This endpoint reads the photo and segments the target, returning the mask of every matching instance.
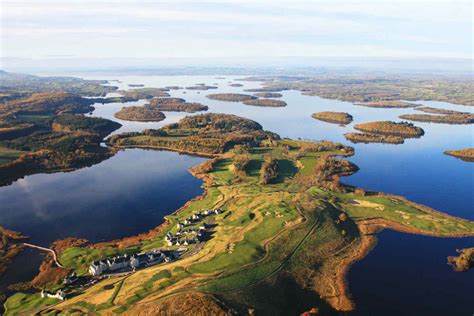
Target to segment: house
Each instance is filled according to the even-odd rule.
[[[136,255],[132,255],[130,261],[130,266],[133,268],[137,268],[140,266],[144,265],[147,260],[147,255],[145,254],[134,254]]]
[[[104,261],[99,260],[99,261],[93,261],[89,267],[89,272],[91,275],[98,276],[102,274],[106,271],[108,270],[108,266],[106,262]]]
[[[183,224],[181,223],[177,223],[177,227],[178,231],[182,229],[183,228]]]
[[[221,212],[221,210],[219,209],[215,209],[214,212],[216,215],[220,214]]]
[[[130,258],[128,255],[122,255],[124,256],[120,256],[112,258],[107,260],[107,263],[109,267],[109,270],[113,271],[124,268],[129,266]]]
[[[54,298],[62,300],[65,300],[66,298],[66,293],[60,289],[54,293],[42,290],[41,293],[41,297],[44,298]]]
[[[205,215],[206,215],[206,216],[211,214],[211,210],[206,210],[202,213]]]
[[[204,223],[200,225],[199,228],[201,230],[206,230],[207,228],[207,224]]]

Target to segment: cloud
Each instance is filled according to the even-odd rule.
[[[335,55],[358,56],[416,56],[472,57],[471,3],[466,1],[356,1],[253,1],[188,2],[116,1],[37,1],[3,1],[1,5],[1,21],[2,56],[30,57],[59,54],[84,56],[159,57],[196,57],[191,54],[206,55],[210,58],[218,56],[259,56],[266,54],[273,56],[331,56]]]

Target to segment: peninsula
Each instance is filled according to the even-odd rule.
[[[353,154],[353,148],[327,141],[310,142],[281,139],[278,135],[264,130],[257,122],[233,115],[211,113],[188,117],[160,129],[111,136],[108,144],[116,148],[140,148],[165,149],[208,156],[212,159],[190,169],[192,173],[204,181],[205,193],[167,217],[164,224],[145,234],[114,241],[95,244],[77,244],[58,250],[59,261],[64,268],[74,271],[89,285],[85,287],[66,286],[61,294],[68,298],[63,301],[41,298],[39,294],[16,293],[5,302],[6,314],[35,312],[62,313],[144,313],[152,307],[164,314],[176,313],[179,305],[190,313],[202,311],[202,304],[206,304],[206,313],[245,313],[249,311],[277,313],[280,309],[295,314],[302,311],[287,295],[290,290],[305,306],[309,305],[326,314],[355,309],[346,281],[346,275],[350,265],[365,256],[376,243],[375,233],[385,228],[406,232],[434,236],[474,236],[474,222],[447,215],[399,197],[348,186],[340,181],[340,177],[357,172],[357,166],[342,158]],[[161,261],[121,273],[105,270],[110,278],[91,275],[102,262],[130,262],[145,255],[149,258],[158,254]],[[42,288],[52,288],[52,284],[43,284]],[[170,304],[170,297],[180,304]]]
[[[103,160],[113,155],[114,149],[101,147],[100,143],[104,137],[122,125],[106,119],[89,117],[82,115],[93,110],[94,100],[84,98],[65,92],[33,92],[0,104],[0,185],[4,185],[24,176],[40,172],[68,171],[93,164]]]
[[[465,272],[472,268],[474,268],[474,248],[467,248],[465,249],[458,250],[456,251],[460,254],[457,256],[449,256],[448,259],[448,263],[452,266],[454,271],[461,272]]]
[[[452,156],[468,162],[474,162],[474,148],[465,148],[467,149],[453,150],[449,150],[444,152],[444,154]]]
[[[427,113],[435,114],[436,115],[424,114],[409,114],[401,115],[400,118],[412,121],[426,122],[448,124],[454,124],[458,125],[467,124],[474,124],[474,114],[467,112],[463,112],[452,110],[443,109],[427,107],[420,107],[415,110],[421,111]]]

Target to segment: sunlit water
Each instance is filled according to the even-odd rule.
[[[266,129],[278,133],[283,137],[319,140],[324,139],[340,142],[355,147],[356,155],[349,159],[360,167],[359,173],[345,179],[347,183],[368,189],[400,195],[453,215],[474,219],[473,205],[474,165],[443,154],[443,150],[473,147],[473,126],[415,123],[426,131],[422,138],[406,140],[404,145],[372,144],[350,144],[342,135],[353,130],[353,124],[379,120],[399,120],[398,115],[419,112],[412,109],[377,109],[359,106],[346,102],[302,95],[297,91],[284,91],[282,99],[289,104],[283,108],[271,108],[247,106],[241,103],[217,101],[206,98],[207,93],[240,92],[244,89],[261,87],[258,82],[241,82],[245,87],[230,87],[229,83],[237,77],[218,79],[214,76],[116,76],[122,83],[110,83],[123,89],[129,89],[128,84],[143,84],[147,87],[161,87],[175,85],[183,87],[201,83],[213,86],[216,82],[219,89],[206,91],[184,90],[171,90],[172,97],[181,97],[190,102],[199,102],[209,106],[209,112],[237,114],[259,122]],[[140,232],[155,226],[161,222],[162,216],[172,211],[200,192],[200,182],[185,171],[189,166],[199,163],[202,159],[161,151],[125,150],[114,157],[93,167],[66,174],[38,175],[27,177],[8,187],[0,188],[1,224],[32,236],[34,240],[46,244],[55,239],[70,236],[100,240],[116,238]],[[444,239],[407,235],[394,232],[383,232],[379,244],[369,256],[354,266],[349,275],[351,289],[361,315],[385,313],[395,315],[411,310],[416,314],[444,315],[454,303],[459,314],[472,313],[474,304],[468,304],[474,289],[474,271],[462,274],[452,272],[446,264],[446,256],[454,254],[456,248],[474,246],[474,238]],[[98,105],[92,115],[112,119],[124,125],[114,133],[155,128],[174,122],[189,114],[165,112],[167,118],[160,122],[131,122],[115,119],[113,115],[124,106],[143,105],[145,100],[135,102]],[[311,114],[319,111],[344,111],[354,116],[354,122],[347,126],[340,126],[311,119]],[[426,106],[473,112],[469,107],[438,102],[419,101]],[[26,260],[26,254],[16,260]]]

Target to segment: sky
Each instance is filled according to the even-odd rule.
[[[94,1],[88,0],[46,1],[42,0],[18,1],[0,0],[1,32],[0,58],[3,65],[28,61],[92,59],[179,59],[200,58],[204,59],[235,58],[260,59],[298,56],[303,57],[426,58],[473,59],[473,6],[471,1],[426,1],[422,0],[358,1],[220,1],[216,2],[196,1]]]

